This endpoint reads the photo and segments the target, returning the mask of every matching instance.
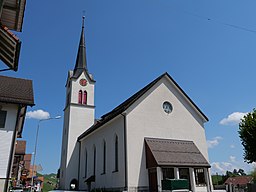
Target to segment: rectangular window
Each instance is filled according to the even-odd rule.
[[[174,175],[174,168],[162,168],[163,176],[163,178],[164,180],[169,179],[174,179],[175,178]]]
[[[5,128],[6,117],[7,115],[7,111],[4,111],[0,110],[0,128]]]
[[[199,186],[205,186],[206,184],[204,170],[203,168],[196,168],[194,169],[195,175],[196,185]]]

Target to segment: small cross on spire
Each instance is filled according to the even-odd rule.
[[[82,26],[84,29],[85,17],[85,11],[83,11],[82,22]]]

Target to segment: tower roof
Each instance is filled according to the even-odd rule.
[[[87,67],[86,54],[86,46],[85,42],[84,27],[84,18],[85,18],[83,15],[82,29],[80,39],[78,51],[77,55],[76,62],[74,70],[73,76],[78,76],[81,72],[85,70],[87,71]]]

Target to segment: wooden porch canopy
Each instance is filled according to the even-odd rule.
[[[193,141],[179,140],[166,139],[150,138],[145,138],[146,158],[146,164],[147,168],[151,168],[159,166],[188,167],[210,167],[210,165],[196,146]]]

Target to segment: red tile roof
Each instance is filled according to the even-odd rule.
[[[252,182],[253,178],[252,176],[238,176],[236,177],[229,177],[225,182],[225,184],[242,185],[245,185]]]
[[[26,148],[26,141],[24,140],[17,140],[16,143],[15,154],[18,154],[16,155],[21,154],[25,154]]]

